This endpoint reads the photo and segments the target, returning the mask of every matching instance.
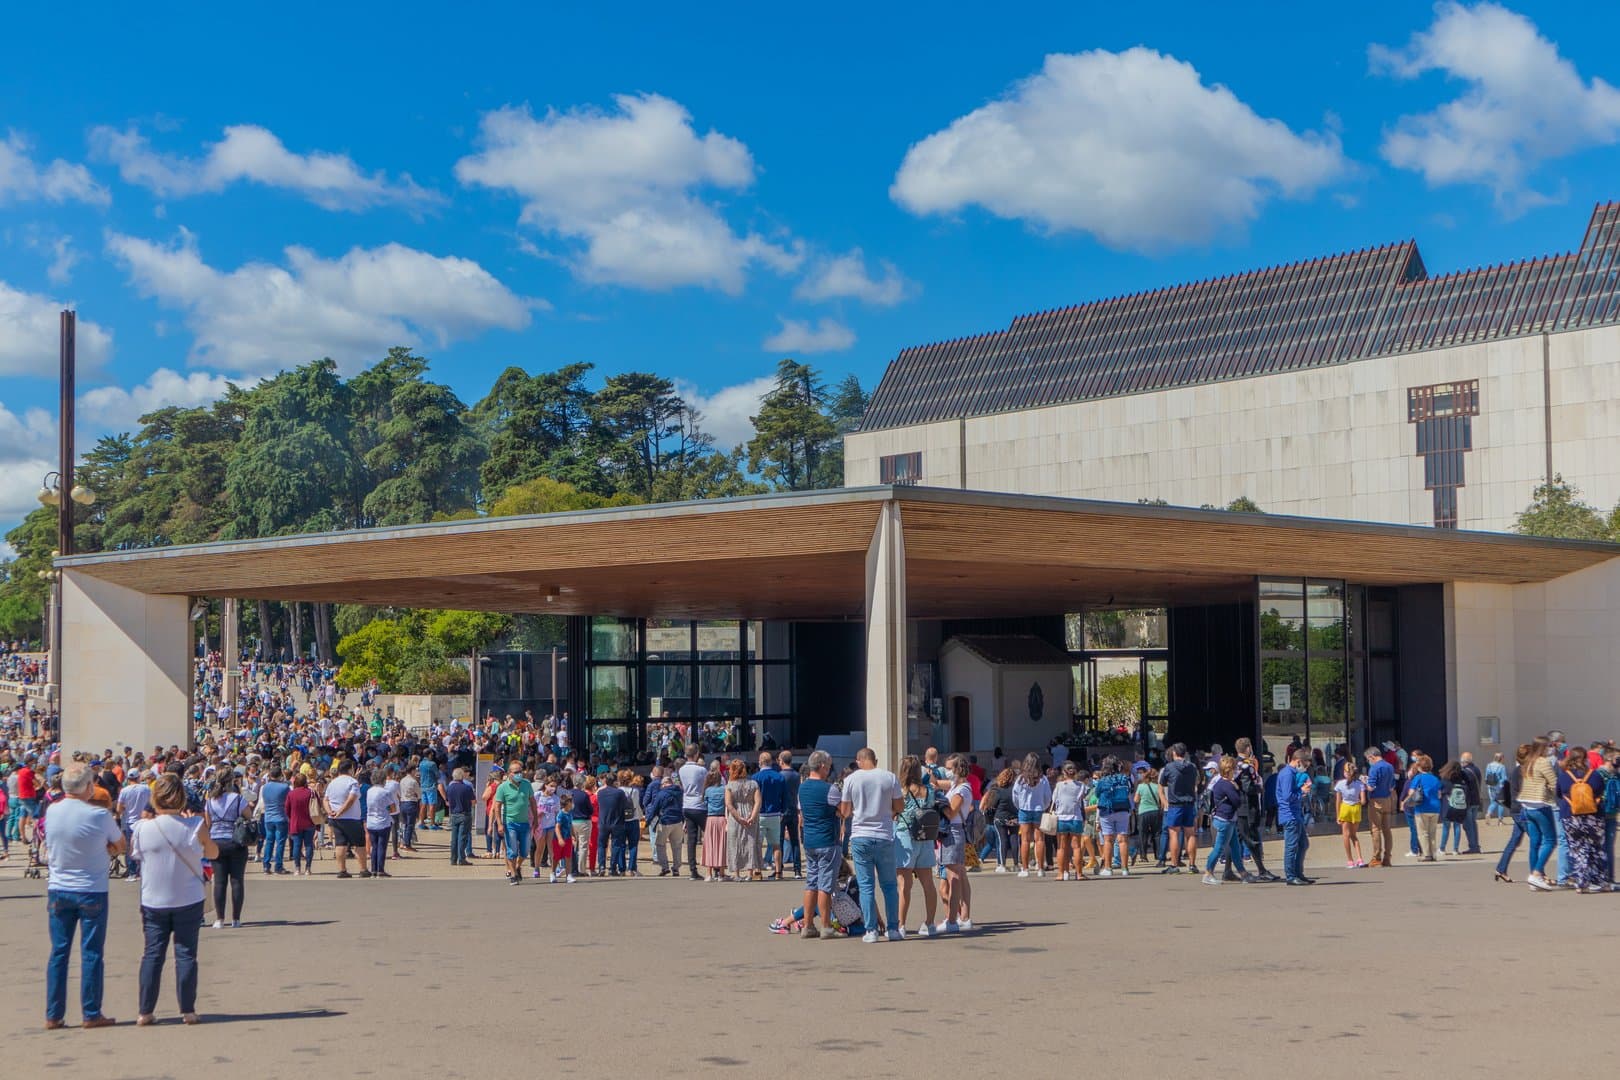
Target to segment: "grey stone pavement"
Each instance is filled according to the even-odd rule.
[[[140,940],[137,886],[113,882],[105,1004],[120,1026],[91,1032],[78,1028],[76,953],[67,1031],[43,1032],[44,883],[21,879],[18,859],[0,864],[0,949],[8,960],[0,1004],[0,1064],[9,1078],[48,1069],[103,1078],[522,1075],[982,1076],[998,1067],[1142,1075],[1459,1077],[1555,1064],[1562,1032],[1590,1066],[1619,1013],[1606,960],[1620,942],[1620,896],[1544,895],[1492,882],[1490,856],[1423,865],[1402,858],[1392,870],[1346,870],[1325,839],[1314,842],[1316,887],[1201,885],[1195,876],[1139,875],[1078,883],[974,874],[973,933],[876,945],[772,936],[765,927],[799,898],[798,883],[712,884],[653,878],[507,886],[493,865],[452,872],[433,833],[419,858],[393,863],[394,879],[336,881],[327,860],[313,879],[249,877],[243,928],[202,932],[201,1027],[176,1022],[170,962],[156,1027],[133,1027]],[[1498,847],[1507,830],[1484,828],[1487,849]]]

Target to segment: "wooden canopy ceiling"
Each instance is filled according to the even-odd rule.
[[[1467,581],[1513,583],[1544,581],[1620,555],[1613,545],[1393,526],[923,488],[878,487],[463,522],[77,556],[58,561],[65,568],[147,593],[529,612],[704,618],[859,618],[863,613],[865,556],[883,502],[899,500],[904,533],[909,613],[918,618],[1040,614],[1092,605],[1206,602],[1245,595],[1254,576],[1339,578],[1374,585]]]

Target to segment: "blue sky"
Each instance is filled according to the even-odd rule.
[[[70,27],[44,4],[10,10],[0,53],[0,531],[25,512],[53,451],[56,308],[71,302],[81,317],[81,447],[159,403],[207,401],[220,387],[328,353],[353,372],[396,342],[416,346],[470,403],[508,363],[535,369],[588,360],[603,374],[645,368],[679,378],[725,443],[741,434],[763,378],[783,354],[874,384],[900,347],[999,328],[1023,312],[1415,236],[1433,273],[1574,248],[1594,202],[1620,198],[1620,11],[1613,5],[1367,5],[1352,16],[1326,6],[1128,5],[818,5],[812,13],[747,5],[576,7],[484,4],[448,15],[442,4],[281,5],[251,17],[211,6],[85,7]]]

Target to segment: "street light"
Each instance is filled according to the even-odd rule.
[[[88,507],[94,504],[97,498],[97,494],[87,486],[81,483],[75,485],[70,492],[70,499],[82,506]]]
[[[61,502],[60,483],[60,472],[52,471],[43,478],[41,488],[37,495],[38,501],[45,506],[59,507]]]

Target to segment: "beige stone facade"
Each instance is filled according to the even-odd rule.
[[[1472,450],[1463,455],[1465,482],[1458,495],[1458,527],[1506,532],[1551,467],[1582,489],[1587,500],[1607,510],[1620,500],[1620,327],[1611,326],[1509,339],[1061,405],[851,434],[845,440],[847,485],[878,484],[885,455],[920,452],[923,485],[1123,501],[1162,499],[1174,505],[1221,505],[1245,495],[1267,512],[1407,524],[1433,524],[1434,511],[1408,410],[1409,388],[1479,380],[1479,415],[1473,418]]]

